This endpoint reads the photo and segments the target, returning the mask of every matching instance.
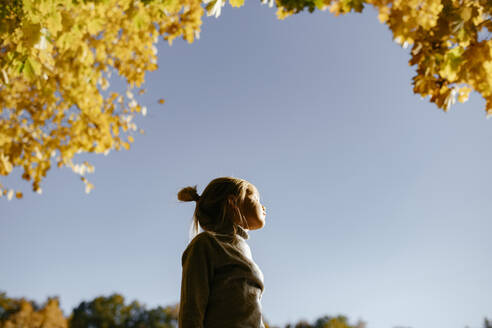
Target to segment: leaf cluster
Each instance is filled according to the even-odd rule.
[[[0,293],[0,328],[68,328],[68,323],[59,306],[59,302],[57,298],[50,298],[41,306],[36,305],[36,303],[23,298],[19,299],[14,299],[7,297],[5,293]]]
[[[102,296],[94,299],[92,301],[80,303],[73,311],[69,319],[69,328],[75,328],[98,327],[125,328],[143,328],[147,327],[164,328],[170,328],[177,327],[178,311],[176,306],[162,307],[158,307],[149,310],[137,301],[134,301],[129,304],[125,304],[124,297],[118,294],[114,294],[107,297]]]
[[[277,0],[277,16],[282,19],[305,10],[311,11],[328,9],[336,15],[362,11],[367,4],[377,8],[380,22],[386,24],[392,32],[394,40],[404,48],[411,47],[411,57],[409,64],[416,67],[416,74],[413,78],[413,91],[423,97],[427,97],[440,108],[446,111],[457,101],[463,102],[467,100],[470,92],[474,90],[483,96],[486,102],[485,108],[487,115],[492,115],[492,41],[490,37],[492,30],[492,2],[485,0],[410,0],[406,1],[396,0]]]
[[[63,0],[9,0],[0,4],[0,176],[8,176],[17,166],[23,171],[22,178],[31,182],[33,190],[41,194],[41,183],[53,164],[59,167],[69,167],[86,184],[86,193],[94,187],[86,178],[84,174],[93,172],[93,166],[87,162],[77,164],[72,161],[77,153],[100,153],[107,154],[112,150],[129,149],[137,129],[134,118],[138,113],[145,115],[148,109],[138,103],[133,91],[144,83],[146,73],[157,69],[157,49],[155,45],[160,37],[170,43],[179,36],[191,43],[199,34],[203,12],[200,0],[157,0],[149,1],[115,0],[81,1]],[[117,74],[127,83],[127,92],[109,92],[111,74]],[[22,198],[22,193],[0,185],[0,196]],[[146,91],[140,88],[140,94]]]
[[[89,162],[74,163],[75,155],[81,153],[108,153],[113,150],[129,149],[137,129],[134,119],[137,114],[147,115],[147,108],[138,103],[134,88],[140,88],[139,95],[146,90],[142,88],[146,73],[157,69],[157,43],[160,36],[171,44],[178,36],[190,42],[199,37],[203,14],[218,16],[227,0],[172,0],[7,0],[0,2],[0,176],[8,176],[16,168],[22,169],[22,178],[31,183],[33,191],[42,193],[41,183],[53,165],[70,168],[84,182],[87,193],[94,187],[84,175],[95,170]],[[369,4],[377,9],[379,20],[391,30],[395,41],[405,48],[411,47],[409,64],[416,67],[412,90],[446,111],[457,101],[465,102],[473,89],[486,100],[485,111],[492,116],[492,1],[485,0],[261,0],[271,6],[277,5],[277,16],[281,19],[303,11],[328,10],[335,15],[360,12]],[[117,74],[126,82],[126,92],[116,92],[109,89],[112,74]],[[0,196],[22,198],[22,192],[7,188],[0,183]],[[230,6],[239,7],[244,4],[244,0],[229,0]]]
[[[311,324],[308,321],[302,320],[294,324],[288,324],[285,328],[366,328],[366,323],[360,320],[355,324],[350,324],[348,318],[342,315],[337,316],[324,316],[317,319]]]
[[[100,296],[88,301],[83,301],[76,307],[72,311],[68,317],[63,316],[58,298],[49,298],[41,306],[24,298],[10,298],[4,292],[0,292],[0,328],[85,328],[89,327],[100,328],[177,328],[179,311],[178,305],[164,307],[158,306],[156,308],[148,309],[137,301],[127,303],[122,295],[116,293],[108,296]],[[317,319],[313,323],[303,320],[293,324],[287,324],[284,328],[366,328],[366,322],[359,320],[356,324],[351,324],[346,316],[339,315],[335,316],[323,316]],[[491,328],[491,321],[484,317],[484,328]],[[271,325],[265,322],[265,328],[278,328]]]
[[[81,302],[67,318],[63,315],[57,298],[49,298],[43,305],[38,306],[33,302],[23,298],[15,299],[7,297],[5,293],[0,293],[0,328],[85,328],[89,327],[108,328],[177,328],[177,318],[178,314],[176,306],[160,307],[148,309],[136,301],[126,304],[123,296],[116,294],[105,297],[101,296],[87,302]]]

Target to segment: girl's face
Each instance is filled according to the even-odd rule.
[[[260,196],[258,191],[254,185],[250,184],[247,188],[245,197],[244,201],[242,205],[241,212],[244,215],[247,222],[247,229],[254,230],[259,229],[263,227],[265,223],[266,210],[264,206],[260,202]]]

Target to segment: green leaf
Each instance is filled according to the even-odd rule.
[[[458,74],[460,67],[461,62],[462,63],[463,59],[462,55],[464,51],[464,49],[460,47],[456,47],[446,53],[444,57],[443,65],[441,66],[440,75],[446,78],[450,81],[454,81],[457,77],[457,72]]]
[[[133,18],[133,21],[136,26],[140,29],[146,26],[149,22],[149,16],[145,13],[143,11],[139,11]]]
[[[318,10],[322,10],[324,8],[325,4],[323,0],[314,0],[314,3],[315,5]]]
[[[35,76],[40,74],[41,70],[41,66],[39,62],[32,58],[27,58],[24,64],[22,71],[26,79],[30,80],[35,77]]]
[[[24,66],[24,62],[18,60],[14,60],[13,64],[14,70],[14,71],[18,74],[22,73]]]

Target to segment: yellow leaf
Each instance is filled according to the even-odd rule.
[[[467,87],[463,87],[459,89],[458,101],[462,103],[466,102],[468,100],[469,96],[469,94],[472,90],[471,88]]]
[[[244,0],[229,0],[230,5],[233,7],[240,7],[244,5]]]
[[[384,23],[389,19],[390,9],[390,8],[386,6],[383,6],[379,8],[378,20],[379,18],[380,23]]]
[[[55,34],[63,29],[61,12],[55,11],[51,13],[51,14],[47,19],[47,23],[46,25],[49,31],[53,34]]]
[[[474,10],[470,7],[464,7],[461,11],[460,15],[461,17],[465,22],[469,20],[472,16],[472,10]]]
[[[294,12],[293,10],[291,11],[284,9],[286,8],[280,7],[277,10],[276,15],[279,20],[282,20],[294,14]]]
[[[98,33],[103,29],[104,25],[104,21],[101,19],[93,19],[88,22],[87,27],[88,32],[93,35]]]
[[[30,80],[39,74],[41,70],[41,67],[39,63],[33,58],[27,58],[24,64],[22,71],[26,79]]]

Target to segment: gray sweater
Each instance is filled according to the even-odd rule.
[[[182,258],[182,274],[181,295],[179,315],[179,328],[264,328],[261,311],[261,305],[260,301],[264,287],[263,282],[263,274],[252,258],[250,249],[245,240],[249,238],[246,231],[239,227],[238,234],[222,234],[205,231],[197,235],[190,243],[184,252]]]

